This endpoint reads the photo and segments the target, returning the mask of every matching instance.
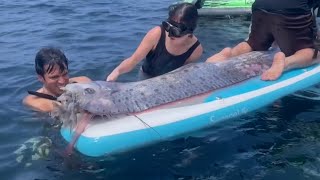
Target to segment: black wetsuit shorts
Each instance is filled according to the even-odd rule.
[[[286,15],[275,13],[268,12],[263,10],[257,10],[257,9],[253,11],[252,16],[251,32],[247,41],[253,50],[258,51],[264,51],[269,49],[274,41],[276,42],[283,53],[287,56],[293,55],[297,51],[306,48],[313,48],[314,46],[313,42],[315,33],[314,31],[312,14],[292,15]]]

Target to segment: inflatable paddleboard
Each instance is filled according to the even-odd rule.
[[[215,16],[234,15],[250,15],[251,13],[251,7],[254,1],[255,0],[203,0],[202,3],[202,8],[198,10],[199,15],[202,16],[211,16],[209,15]],[[183,2],[186,2],[193,3],[197,0],[183,0]]]
[[[278,80],[272,81],[262,81],[259,77],[255,77],[237,84],[224,88],[174,104],[152,109],[138,114],[118,116],[108,120],[97,120],[91,121],[87,128],[77,141],[75,148],[83,154],[88,156],[97,157],[113,153],[118,153],[149,144],[176,137],[183,134],[211,126],[216,123],[224,121],[253,111],[261,107],[265,106],[282,97],[316,84],[320,82],[320,64],[305,68],[293,70],[284,73]],[[68,128],[61,128],[62,137],[69,142],[72,138],[72,131]]]

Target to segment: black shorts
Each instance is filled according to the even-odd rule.
[[[249,37],[247,41],[253,50],[258,51],[264,51],[269,49],[274,41],[277,43],[281,51],[287,56],[293,55],[297,51],[306,48],[314,48],[314,36],[315,30],[313,26],[313,18],[311,13],[306,15],[292,15],[288,16],[279,14],[270,13],[265,11],[259,10],[255,10],[252,15],[252,19],[251,30]]]

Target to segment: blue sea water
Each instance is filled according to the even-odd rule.
[[[70,61],[70,76],[84,75],[96,80],[103,80],[110,71],[134,51],[147,31],[158,24],[167,17],[167,8],[174,0],[155,1],[151,0],[104,1],[100,0],[83,1],[77,0],[44,0],[24,1],[14,0],[8,1],[2,0],[0,4],[0,77],[1,81],[0,92],[0,118],[0,179],[10,180],[43,179],[53,180],[58,179],[175,179],[183,180],[188,179],[273,179],[320,179],[320,160],[319,87],[314,87],[308,91],[285,97],[272,104],[257,111],[188,135],[184,137],[159,143],[120,154],[96,158],[86,157],[76,152],[69,158],[64,158],[57,153],[66,146],[53,122],[47,115],[34,112],[22,105],[21,101],[27,90],[35,90],[41,87],[34,71],[34,56],[41,47],[54,46],[63,49]],[[243,40],[247,35],[250,22],[245,18],[224,18],[200,17],[198,28],[195,33],[204,47],[205,51],[201,61],[226,46],[230,46]],[[53,141],[48,157],[32,160],[32,147],[23,152],[24,160],[19,163],[19,155],[14,153],[25,141],[40,137],[48,137]],[[121,77],[120,81],[131,81],[137,78],[138,66],[134,71]]]

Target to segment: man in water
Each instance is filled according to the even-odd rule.
[[[252,6],[252,22],[251,29],[248,40],[239,44],[233,48],[225,48],[220,52],[208,58],[207,62],[214,62],[228,59],[229,58],[253,51],[265,51],[269,49],[274,41],[277,43],[281,51],[275,54],[271,68],[264,72],[261,77],[262,80],[276,80],[282,75],[283,71],[295,68],[300,68],[315,64],[314,57],[316,55],[314,42],[316,34],[315,23],[313,16],[310,9],[320,1],[318,0],[255,0]]]
[[[54,108],[54,103],[58,104],[57,99],[63,92],[62,88],[71,83],[87,83],[92,81],[89,78],[84,76],[69,78],[68,71],[68,60],[62,51],[58,49],[54,48],[43,48],[36,54],[35,63],[35,69],[39,80],[44,86],[36,91],[28,91],[29,95],[23,99],[23,103],[27,106],[37,111],[44,112],[52,112]],[[75,136],[72,141],[68,146],[65,153],[70,154],[72,153],[73,147],[76,141],[80,135],[84,130],[88,123],[91,118],[88,113],[83,113],[85,114],[80,121],[76,128]]]
[[[64,92],[61,88],[65,87],[69,83],[86,83],[92,81],[87,77],[83,76],[71,78],[69,78],[68,73],[68,60],[62,51],[58,49],[54,48],[43,48],[36,54],[35,61],[35,68],[39,81],[43,84],[42,88],[41,88],[36,91],[28,91],[29,95],[28,95],[23,99],[23,103],[27,106],[37,111],[46,112],[51,112],[53,109],[58,96],[59,96]]]

